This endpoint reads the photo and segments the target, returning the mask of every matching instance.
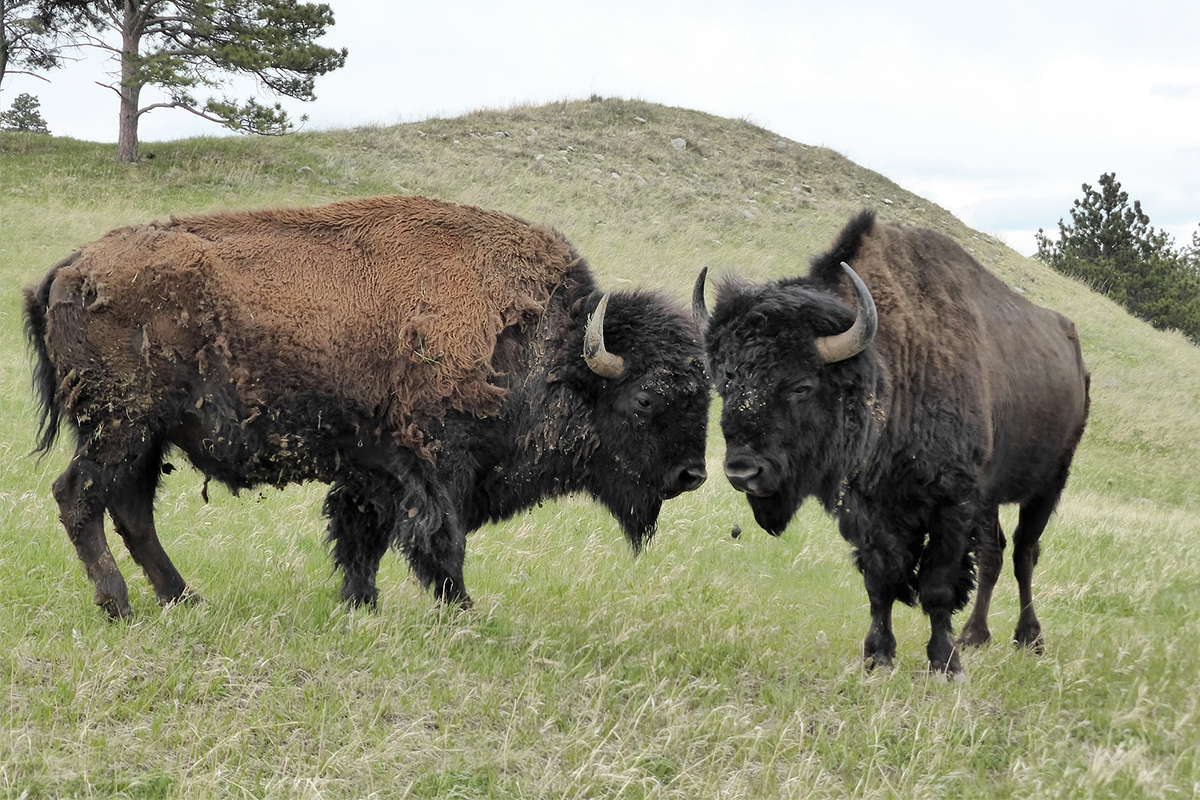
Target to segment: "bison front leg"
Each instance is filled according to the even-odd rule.
[[[864,641],[863,652],[865,666],[869,670],[877,668],[888,670],[893,668],[896,651],[896,641],[892,627],[892,610],[899,593],[897,578],[903,576],[902,567],[884,551],[868,546],[857,549],[856,557],[870,602],[871,625]]]
[[[335,564],[343,572],[342,600],[351,606],[376,607],[378,596],[376,578],[380,562],[389,545],[395,515],[394,502],[390,494],[370,491],[366,487],[340,483],[330,489],[324,505],[324,512],[329,521],[329,539],[332,545],[332,554]]]
[[[876,529],[871,520],[847,514],[841,521],[841,529],[844,537],[855,545],[855,561],[863,577],[870,604],[871,624],[864,641],[863,654],[866,669],[889,669],[893,668],[896,651],[896,642],[892,626],[892,612],[895,601],[905,593],[905,580],[911,560],[901,542],[891,531]]]
[[[115,619],[129,617],[132,613],[128,598],[127,587],[108,546],[104,533],[103,518],[105,507],[105,496],[112,480],[111,472],[83,455],[77,454],[68,468],[53,484],[53,493],[59,506],[61,521],[95,589],[94,602]]]
[[[431,589],[438,600],[447,604],[456,604],[464,608],[471,607],[472,601],[466,592],[463,574],[463,567],[465,556],[465,533],[452,519],[428,536],[404,537],[402,546],[414,573],[423,586]]]
[[[930,621],[931,635],[927,648],[931,671],[956,678],[964,674],[951,624],[952,614],[967,603],[973,583],[972,538],[984,526],[979,523],[980,517],[970,503],[964,503],[943,509],[930,526],[929,540],[922,553],[917,578],[917,583],[920,602]]]
[[[896,650],[896,642],[892,628],[892,613],[895,597],[886,592],[877,591],[873,592],[868,581],[868,593],[870,600],[871,624],[864,642],[863,654],[865,666],[869,671],[878,668],[889,670],[893,668]]]
[[[377,604],[376,576],[380,562],[389,545],[396,544],[405,555],[416,578],[442,602],[470,606],[463,579],[463,563],[465,555],[465,534],[451,505],[435,487],[428,487],[413,471],[397,479],[389,475],[364,475],[355,480],[336,484],[329,492],[325,504],[335,564],[344,572],[342,599],[352,606]]]
[[[463,574],[466,544],[466,531],[460,520],[459,504],[452,493],[436,475],[421,466],[402,474],[400,480],[405,490],[399,505],[395,540],[407,558],[413,573],[425,588],[431,589],[438,601],[468,608],[472,602],[466,591]]]

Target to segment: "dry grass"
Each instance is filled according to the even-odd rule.
[[[1179,336],[1155,332],[1106,301],[964,226],[942,210],[830,151],[789,141],[747,123],[634,101],[606,100],[478,112],[460,118],[267,140],[202,139],[145,146],[156,158],[132,169],[114,163],[106,146],[32,136],[0,135],[0,638],[0,796],[21,797],[931,797],[1194,797],[1199,789],[1197,702],[1200,665],[1200,353]],[[1049,650],[1037,659],[1002,642],[1016,622],[1015,586],[1006,573],[993,606],[994,644],[965,657],[969,683],[946,686],[924,673],[925,621],[915,611],[897,611],[898,669],[889,675],[867,675],[856,658],[868,619],[862,584],[829,520],[806,508],[778,542],[757,531],[743,500],[718,478],[666,506],[655,546],[635,561],[611,518],[586,500],[555,503],[473,535],[466,576],[478,606],[466,614],[439,609],[407,576],[399,558],[385,560],[378,614],[342,610],[323,541],[319,486],[199,498],[200,478],[183,469],[166,480],[158,511],[166,548],[207,602],[163,611],[128,556],[120,555],[137,617],[132,624],[110,625],[90,603],[90,588],[57,521],[48,487],[67,454],[30,459],[35,432],[16,291],[75,246],[115,227],[177,212],[319,201],[390,192],[414,192],[503,209],[557,226],[590,261],[605,283],[657,284],[684,301],[700,265],[757,278],[798,272],[859,207],[949,232],[1008,282],[1077,320],[1094,378],[1092,421],[1060,510],[1046,536],[1036,589]],[[709,473],[719,477],[723,445],[710,431]]]

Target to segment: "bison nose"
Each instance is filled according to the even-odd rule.
[[[705,482],[707,475],[703,462],[695,462],[695,463],[678,467],[669,477],[663,491],[664,498],[669,499],[683,493],[691,491],[696,489]]]
[[[760,486],[763,469],[761,460],[753,453],[735,451],[727,453],[724,466],[725,473],[732,486],[739,491],[755,495],[763,493]]]

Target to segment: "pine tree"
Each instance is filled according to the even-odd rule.
[[[26,93],[22,93],[15,98],[9,110],[4,112],[0,112],[0,130],[11,131],[40,133],[49,134],[49,130],[46,122],[40,112],[40,102],[36,97]]]
[[[279,102],[267,107],[252,97],[244,102],[221,96],[200,101],[191,93],[198,88],[214,90],[227,88],[233,76],[251,76],[273,94],[309,101],[315,99],[314,78],[344,65],[347,52],[317,45],[315,41],[335,22],[328,4],[281,0],[107,0],[91,4],[101,21],[97,30],[119,34],[120,44],[109,43],[100,35],[89,36],[81,43],[108,51],[119,64],[119,80],[107,86],[119,96],[118,161],[132,162],[138,159],[138,121],[142,115],[157,108],[179,108],[234,130],[260,134],[285,134],[295,127]],[[140,94],[147,84],[166,90],[169,100],[140,106]]]
[[[1038,250],[1036,257],[1056,270],[1081,279],[1098,291],[1111,297],[1137,316],[1160,328],[1175,328],[1200,343],[1200,273],[1189,268],[1187,251],[1175,252],[1171,237],[1163,231],[1153,228],[1139,201],[1131,202],[1113,173],[1101,175],[1098,190],[1083,183],[1084,198],[1073,201],[1070,226],[1060,219],[1058,240],[1051,240],[1041,228],[1036,235]]]
[[[72,36],[80,33],[92,19],[87,0],[0,0],[0,84],[10,73],[46,79],[38,73],[60,67],[64,59],[62,49]]]

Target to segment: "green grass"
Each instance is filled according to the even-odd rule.
[[[789,141],[747,123],[634,101],[604,100],[490,111],[393,127],[303,134],[280,139],[199,139],[142,146],[156,157],[133,168],[112,161],[112,146],[30,135],[0,135],[0,797],[402,797],[425,798],[1194,797],[1200,784],[1200,351],[1127,316],[1118,307],[963,225],[945,211],[828,150]],[[40,461],[28,456],[37,428],[21,329],[19,289],[77,246],[117,226],[211,209],[311,203],[390,192],[420,193],[502,209],[556,226],[586,255],[604,285],[660,285],[683,303],[700,265],[757,279],[799,272],[859,207],[950,233],[1006,281],[1077,321],[1093,378],[1092,416],[1066,495],[1045,537],[1035,586],[1048,649],[1039,659],[1004,643],[1016,622],[1015,584],[1007,567],[993,603],[993,645],[966,654],[967,684],[944,684],[925,674],[926,623],[918,611],[897,610],[898,669],[869,675],[857,660],[868,617],[862,584],[831,521],[807,506],[779,541],[757,530],[745,502],[720,478],[723,443],[711,429],[707,485],[665,506],[657,539],[642,557],[632,558],[614,521],[586,498],[550,504],[471,536],[465,577],[477,606],[466,613],[438,608],[393,555],[384,561],[378,613],[347,612],[323,542],[320,485],[231,495],[214,486],[205,504],[198,475],[182,469],[166,479],[157,510],[164,545],[204,603],[164,610],[117,540],[111,543],[130,585],[134,621],[106,622],[59,523],[49,486],[68,458],[63,445]]]

